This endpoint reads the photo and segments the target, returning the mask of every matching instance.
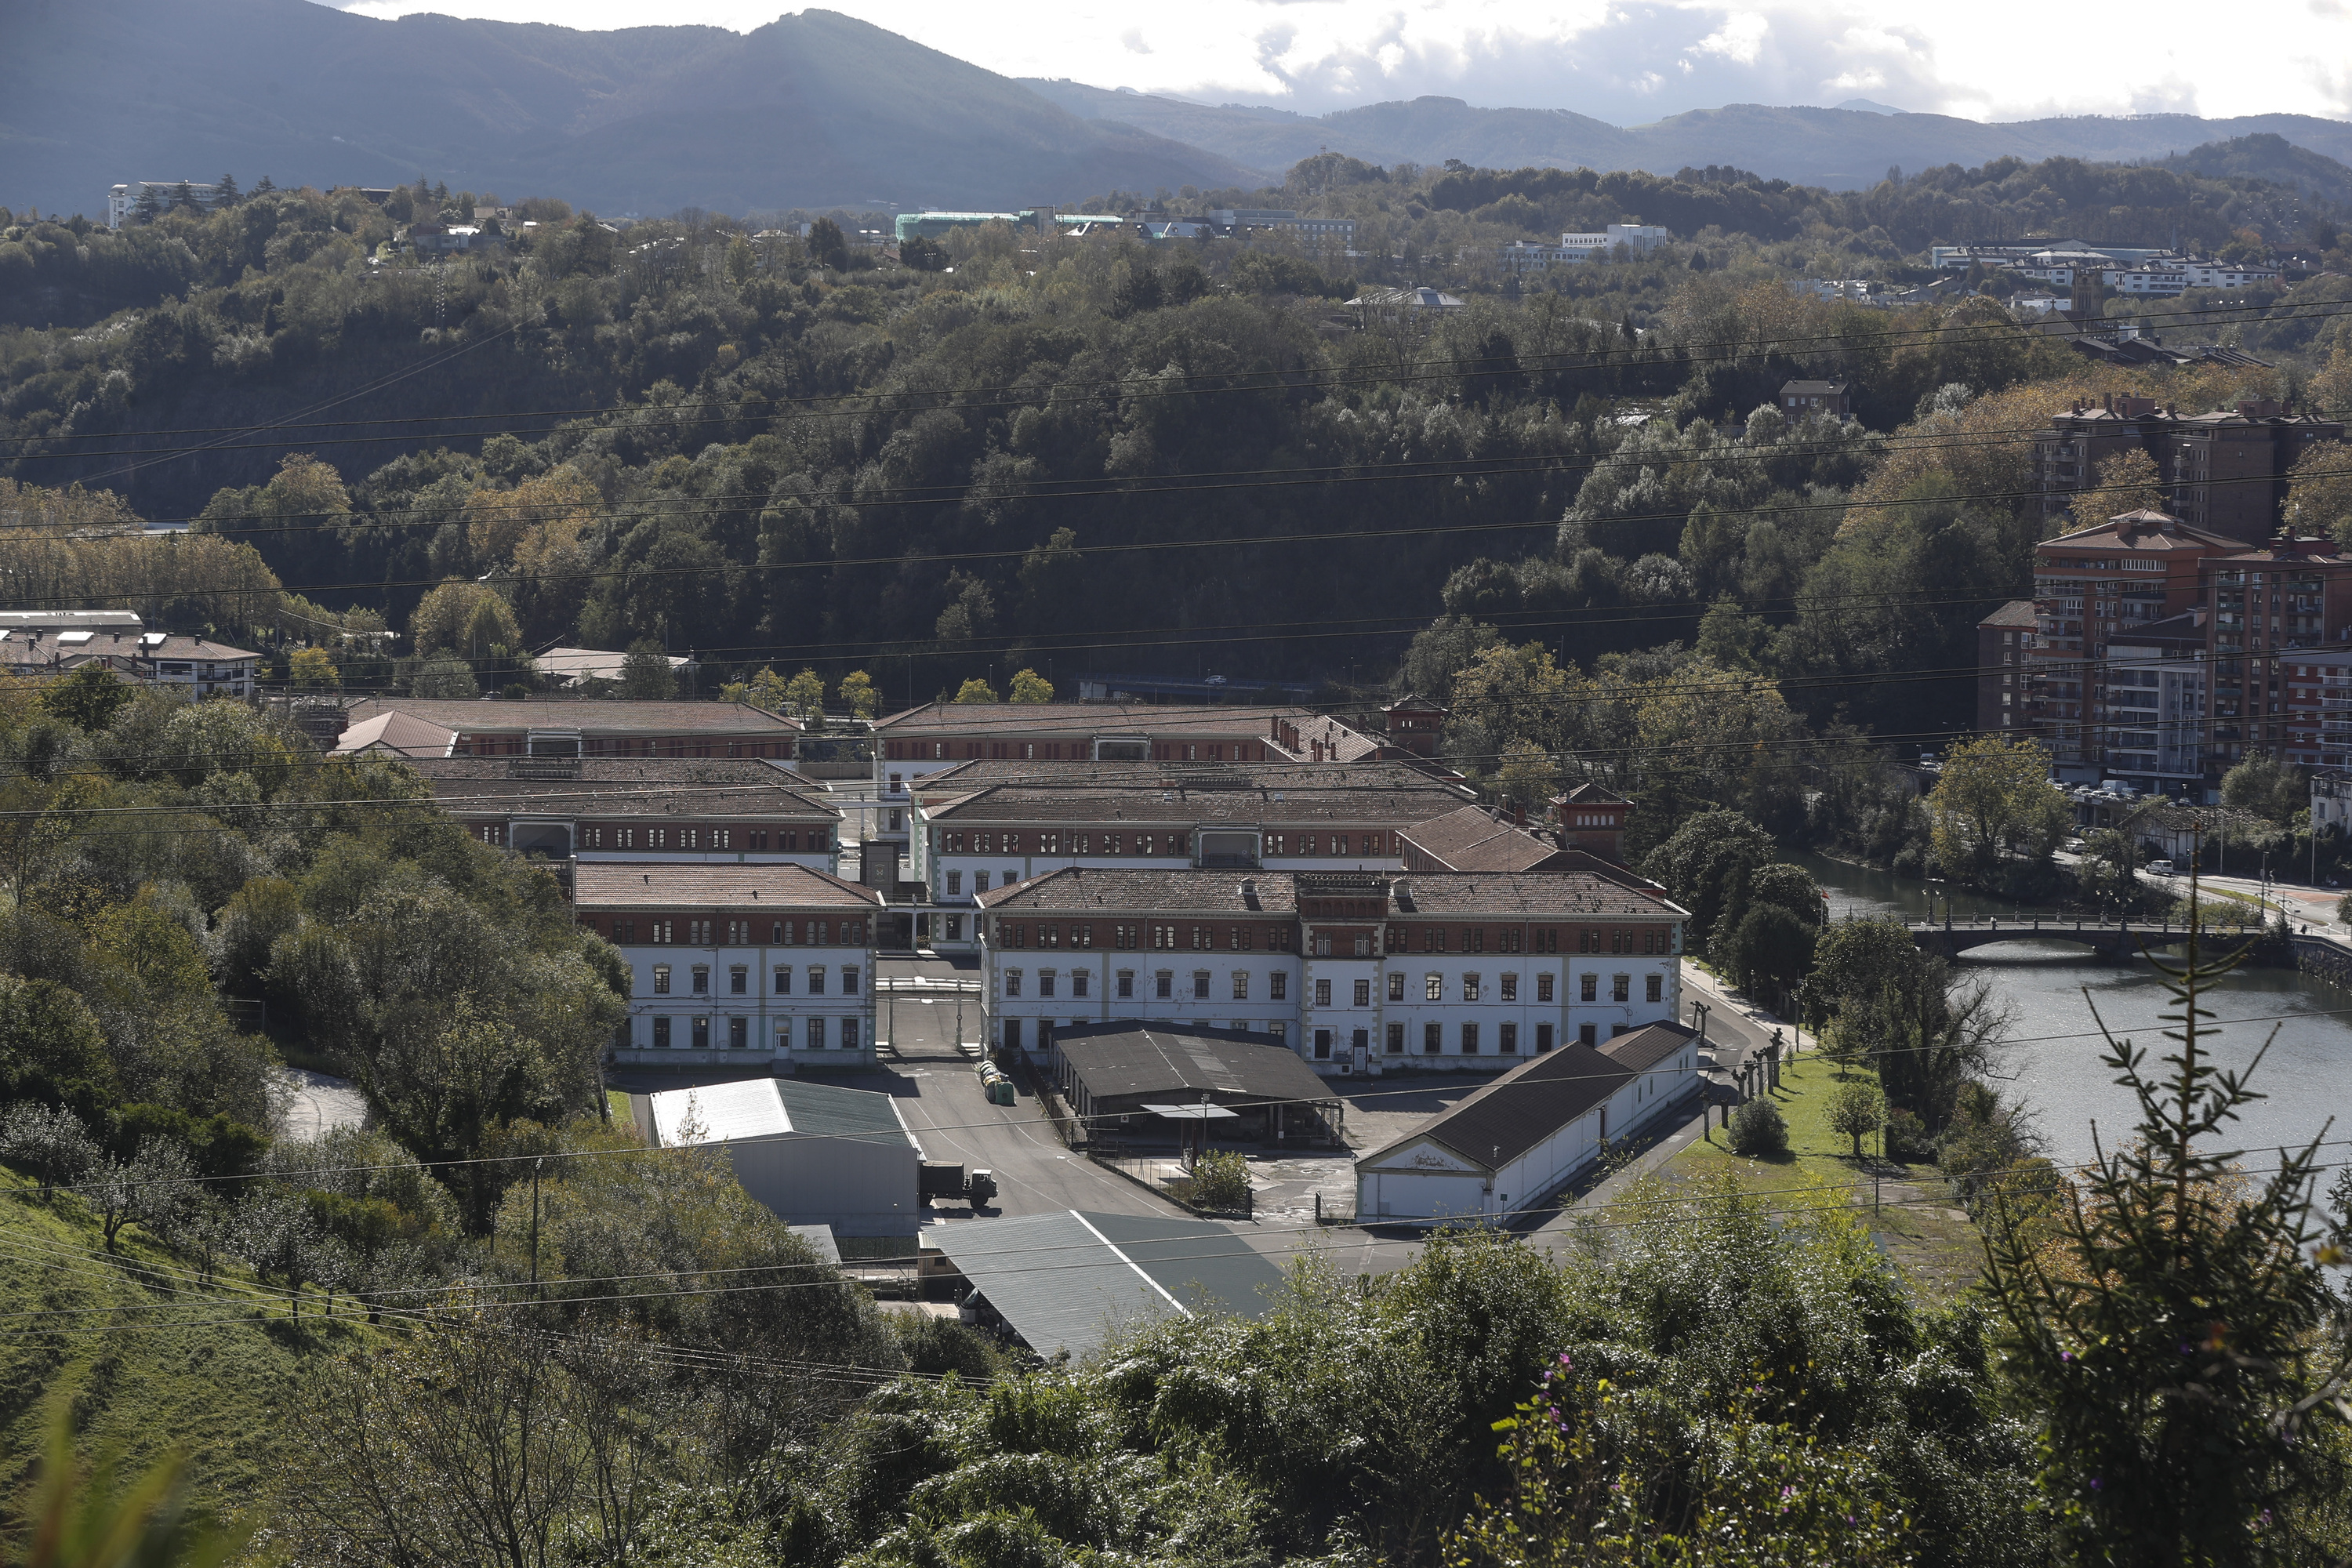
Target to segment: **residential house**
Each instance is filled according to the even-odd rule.
[[[1849,384],[1843,382],[1811,380],[1792,380],[1783,384],[1778,395],[1778,402],[1783,413],[1791,423],[1818,415],[1826,415],[1842,419],[1851,416],[1852,406]]]

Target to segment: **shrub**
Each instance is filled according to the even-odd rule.
[[[75,1182],[98,1162],[101,1152],[80,1120],[69,1110],[25,1100],[10,1107],[0,1120],[0,1157],[28,1171],[38,1184],[45,1198],[57,1187]]]
[[[1789,1139],[1786,1121],[1776,1103],[1768,1097],[1757,1097],[1739,1107],[1731,1116],[1728,1127],[1733,1152],[1747,1157],[1777,1157],[1788,1152]]]
[[[1250,1205],[1250,1180],[1245,1158],[1238,1152],[1212,1151],[1201,1156],[1189,1181],[1182,1187],[1183,1200],[1195,1208],[1220,1211],[1241,1211]]]
[[[1934,1144],[1921,1119],[1908,1109],[1897,1107],[1888,1110],[1885,1125],[1885,1147],[1889,1158],[1904,1163],[1914,1163],[1931,1159],[1934,1154]]]

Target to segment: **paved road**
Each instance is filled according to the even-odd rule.
[[[1035,1097],[1023,1091],[1013,1107],[990,1105],[973,1071],[974,1060],[959,1050],[954,1040],[956,1010],[951,1000],[928,1003],[901,995],[895,1005],[896,1053],[876,1084],[897,1097],[900,1112],[923,1146],[927,1158],[992,1170],[1000,1189],[987,1215],[1018,1215],[1073,1209],[1175,1217],[1183,1212],[1144,1188],[1065,1148]],[[887,979],[977,973],[968,962],[961,970],[950,959],[882,958],[877,974]],[[934,1202],[929,1212],[945,1220],[970,1216],[968,1208]],[[965,1033],[977,1038],[977,1004],[966,1002]]]

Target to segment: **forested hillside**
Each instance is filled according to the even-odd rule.
[[[119,234],[16,224],[0,245],[8,300],[89,323],[0,334],[0,413],[20,481],[116,493],[133,513],[250,550],[303,603],[378,614],[397,629],[436,583],[480,580],[502,605],[498,652],[471,649],[487,686],[529,679],[518,651],[558,639],[692,649],[715,680],[780,664],[868,669],[894,704],[1029,664],[1049,674],[1104,665],[1382,685],[1433,617],[1462,629],[1461,658],[1413,677],[1442,689],[1483,643],[1534,636],[1569,669],[1668,643],[1778,680],[1802,720],[1928,733],[1966,718],[1969,626],[2026,583],[2025,434],[2069,398],[2132,385],[2188,404],[2293,387],[2337,347],[2336,280],[2324,276],[2215,322],[2292,362],[2281,368],[2096,373],[1988,300],[1896,310],[1801,297],[1791,275],[1916,272],[1907,248],[1957,233],[2163,221],[2252,254],[2336,238],[2293,226],[2303,197],[2259,181],[2058,163],[1934,172],[1844,195],[1709,169],[1671,181],[1578,171],[1383,172],[1333,158],[1293,175],[1361,224],[1354,266],[1278,249],[960,233],[926,270],[701,215],[617,232],[548,201],[539,227],[499,255],[421,266],[386,247],[393,219],[356,195],[268,192],[215,213],[171,212]],[[1665,221],[1683,239],[1646,258],[1496,281],[1485,247],[1550,227],[1634,218]],[[1360,288],[1430,268],[1469,300],[1435,319],[1345,302]],[[1855,416],[1791,425],[1768,405],[1792,375],[1850,382]],[[417,189],[398,201],[417,213],[471,195]],[[1861,670],[1917,672],[1908,689],[1851,679]]]

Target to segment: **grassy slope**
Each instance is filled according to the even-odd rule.
[[[247,1276],[199,1286],[174,1257],[126,1229],[119,1262],[104,1258],[100,1230],[72,1198],[40,1204],[27,1183],[0,1173],[0,1500],[19,1497],[57,1410],[71,1406],[85,1455],[112,1448],[140,1468],[175,1445],[189,1453],[191,1502],[207,1511],[227,1515],[263,1499],[288,1475],[290,1447],[285,1415],[314,1363],[358,1342],[369,1331],[343,1324],[312,1323],[307,1313],[321,1300],[310,1296],[299,1329],[287,1321],[285,1297],[257,1293]],[[166,1310],[141,1311],[76,1310],[160,1305]]]
[[[1671,1181],[1687,1182],[1726,1172],[1777,1210],[1792,1214],[1824,1205],[1857,1205],[1868,1212],[1874,1199],[1872,1170],[1882,1173],[1877,1193],[1882,1206],[1863,1217],[1916,1290],[1931,1302],[1951,1300],[1977,1279],[1981,1258],[1979,1235],[1963,1211],[1948,1200],[1948,1188],[1931,1163],[1909,1166],[1870,1158],[1857,1165],[1850,1139],[1831,1131],[1826,1121],[1828,1102],[1845,1076],[1824,1058],[1806,1052],[1785,1068],[1775,1097],[1789,1124],[1790,1153],[1779,1160],[1747,1159],[1730,1153],[1726,1134],[1718,1128],[1675,1156],[1662,1173]]]

